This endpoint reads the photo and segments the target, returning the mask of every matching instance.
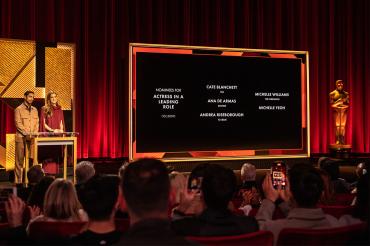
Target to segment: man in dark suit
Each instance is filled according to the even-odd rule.
[[[257,222],[254,218],[243,216],[239,216],[234,214],[228,209],[228,205],[231,200],[236,189],[236,178],[232,170],[223,167],[212,163],[206,170],[203,178],[201,188],[202,196],[205,202],[206,208],[199,216],[181,219],[173,221],[172,227],[179,235],[190,236],[221,236],[245,234],[246,233],[258,231],[258,226]],[[181,213],[181,211],[176,212]]]

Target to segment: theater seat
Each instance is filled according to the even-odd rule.
[[[87,222],[63,222],[57,221],[59,222],[49,221],[36,221],[31,223],[29,227],[29,237],[34,240],[39,241],[43,241],[51,239],[60,238],[67,238],[71,236],[76,235],[80,232],[86,223]]]
[[[126,232],[130,226],[130,221],[129,219],[121,218],[116,218],[115,220],[116,230],[120,231],[121,232]]]
[[[6,208],[0,208],[0,223],[5,222],[3,223],[7,222],[7,215],[5,209]]]
[[[332,228],[326,229],[317,229],[295,228],[286,228],[281,231],[278,238],[277,245],[301,245],[305,246],[328,245],[347,245],[353,239],[360,237],[360,235],[366,231],[366,224],[364,223],[343,227]]]
[[[339,219],[342,215],[348,214],[352,214],[354,209],[354,207],[353,206],[333,205],[322,205],[318,206],[324,211],[324,213],[331,215]]]
[[[8,229],[10,228],[8,223],[0,223],[0,245],[9,245],[9,243],[7,241],[8,237],[9,239],[9,234]]]
[[[202,245],[217,246],[227,246],[231,245],[235,246],[256,245],[262,245],[266,246],[273,245],[273,235],[271,232],[267,231],[259,231],[257,232],[232,236],[223,236],[197,237],[193,236],[187,237],[186,238],[191,241],[196,242]]]
[[[356,196],[356,194],[353,194],[350,193],[346,194],[336,194],[334,198],[335,200],[335,205],[351,205],[353,201]]]

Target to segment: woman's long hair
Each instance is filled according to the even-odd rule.
[[[78,210],[82,208],[80,203],[77,197],[77,194],[74,186],[71,181],[58,178],[51,184],[46,193],[44,201],[44,207],[43,211],[45,216],[55,219],[59,219],[60,220],[74,218],[79,218]]]
[[[52,117],[54,109],[51,103],[51,97],[54,93],[57,97],[57,95],[58,94],[53,91],[49,91],[46,98],[45,106],[43,108],[44,112],[47,117]],[[62,107],[61,106],[57,100],[56,106],[58,107]]]

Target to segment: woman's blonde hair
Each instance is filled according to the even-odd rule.
[[[44,216],[55,219],[60,219],[79,218],[79,209],[81,209],[81,205],[77,197],[77,194],[74,186],[71,181],[58,178],[50,185],[46,193],[44,200]]]
[[[52,117],[53,113],[53,108],[51,104],[51,97],[54,93],[57,97],[57,93],[53,91],[49,91],[47,94],[45,102],[45,106],[43,108],[44,112],[47,116],[48,117]],[[59,107],[61,106],[58,101],[57,104],[57,106]]]

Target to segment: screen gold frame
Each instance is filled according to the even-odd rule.
[[[160,48],[192,50],[204,50],[228,52],[246,52],[253,53],[251,52],[282,54],[280,53],[299,55],[305,55],[306,59],[306,73],[305,71],[306,79],[306,132],[307,130],[306,139],[306,146],[307,150],[305,154],[287,155],[269,155],[263,156],[259,155],[251,156],[210,157],[199,158],[193,157],[192,158],[186,157],[176,158],[178,157],[170,158],[158,158],[165,162],[207,161],[228,160],[255,159],[265,159],[288,158],[306,158],[310,157],[310,106],[309,83],[309,51],[283,50],[259,49],[237,48],[218,47],[202,46],[193,46],[173,45],[159,44],[137,43],[130,43],[129,47],[129,111],[128,121],[129,129],[129,161],[134,160],[133,145],[133,96],[132,92],[133,86],[133,76],[132,72],[133,66],[133,49],[138,47],[145,48]]]

